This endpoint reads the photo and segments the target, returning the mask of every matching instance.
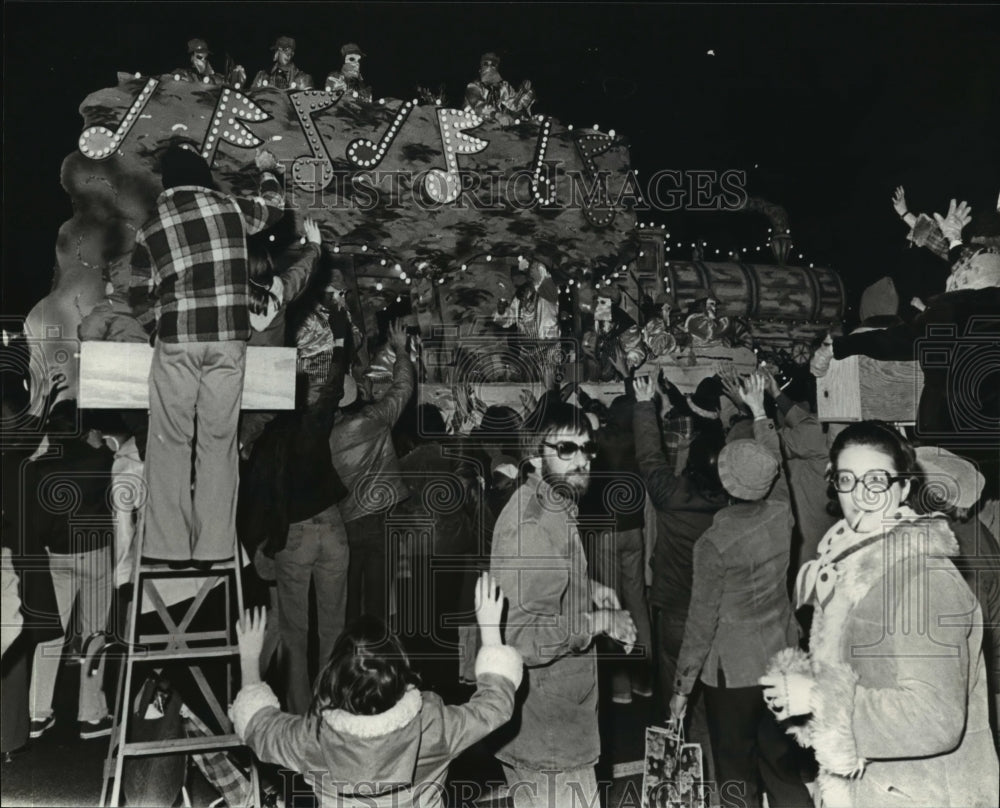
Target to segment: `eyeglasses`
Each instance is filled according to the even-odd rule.
[[[583,454],[589,459],[597,455],[597,446],[595,442],[591,441],[582,444],[572,441],[560,441],[556,443],[552,443],[542,442],[543,446],[554,449],[560,460],[567,461],[572,460],[578,452]]]
[[[886,492],[893,484],[905,479],[905,477],[891,474],[887,470],[876,469],[867,472],[859,478],[853,472],[845,470],[828,473],[827,479],[838,493],[849,493],[855,490],[859,481],[868,492],[878,494]]]

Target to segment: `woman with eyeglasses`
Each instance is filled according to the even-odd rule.
[[[890,426],[879,422],[861,422],[845,428],[832,445],[828,480],[844,515],[819,542],[818,557],[801,567],[796,584],[797,606],[811,604],[815,608],[808,656],[795,647],[779,652],[763,679],[765,703],[801,745],[813,747],[819,766],[819,788],[823,806],[997,806],[1000,802],[997,759],[988,722],[988,690],[982,650],[982,614],[977,600],[949,558],[958,554],[958,546],[946,520],[940,514],[920,515],[907,504],[915,497],[918,467],[914,448]]]

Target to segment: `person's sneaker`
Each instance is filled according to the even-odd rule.
[[[633,684],[632,689],[632,693],[641,698],[651,698],[653,695],[653,688],[649,685],[637,684]]]
[[[30,728],[29,737],[32,739],[37,739],[54,726],[56,722],[56,717],[52,713],[49,717],[42,719],[32,719],[30,722]]]
[[[632,693],[627,691],[625,692],[617,692],[612,695],[612,703],[626,705],[632,703]]]
[[[79,722],[80,729],[79,733],[79,737],[84,740],[109,736],[112,731],[112,717],[109,715],[95,722],[83,721]]]

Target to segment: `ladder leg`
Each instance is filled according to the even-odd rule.
[[[132,593],[123,640],[124,655],[119,672],[112,731],[109,741],[108,755],[106,760],[100,805],[105,806],[118,806],[120,797],[122,768],[124,760],[123,747],[127,737],[134,646],[138,632],[138,625],[143,595],[142,555],[144,531],[139,529],[135,538],[132,583]],[[109,781],[113,784],[110,802],[107,801]],[[143,525],[141,518],[138,524]]]

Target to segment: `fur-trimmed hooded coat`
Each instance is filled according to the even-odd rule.
[[[809,673],[816,681],[814,714],[791,719],[788,731],[803,745],[813,747],[820,766],[819,783],[823,808],[908,806],[995,808],[1000,802],[997,758],[988,723],[987,684],[982,650],[982,614],[975,597],[948,557],[958,554],[957,543],[946,521],[938,515],[920,517],[904,505],[874,534],[853,534],[844,519],[833,526],[819,544],[819,558],[802,566],[796,585],[798,605],[812,604],[815,609],[808,657],[797,649],[785,649],[774,658],[769,673]]]
[[[229,711],[236,732],[260,759],[302,773],[317,795],[320,807],[356,808],[441,808],[445,803],[445,779],[450,762],[465,749],[485,737],[512,718],[515,692],[521,681],[523,664],[520,654],[508,645],[483,646],[476,660],[477,690],[467,704],[446,706],[437,694],[411,688],[391,709],[373,716],[357,715],[339,709],[324,713],[322,718],[282,713],[272,690],[263,682],[242,688]]]

